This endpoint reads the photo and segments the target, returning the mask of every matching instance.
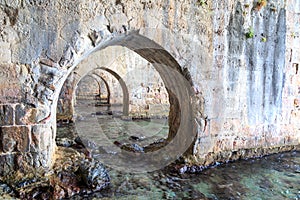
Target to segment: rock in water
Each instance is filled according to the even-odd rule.
[[[121,146],[121,149],[128,151],[133,152],[143,153],[144,152],[144,148],[140,146],[139,145],[134,143],[135,144],[125,144]]]
[[[103,164],[98,161],[93,159],[88,159],[90,160],[86,160],[81,163],[78,170],[83,181],[88,187],[92,189],[93,192],[99,191],[109,185],[110,181],[110,178],[107,171],[103,165]]]

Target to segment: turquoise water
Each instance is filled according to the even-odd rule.
[[[84,196],[75,196],[70,199],[101,199],[146,200],[151,199],[155,200],[164,199],[188,199],[233,200],[237,199],[246,200],[300,200],[300,152],[294,151],[278,154],[276,154],[255,159],[241,160],[234,162],[230,162],[209,168],[194,174],[189,173],[181,174],[176,169],[176,164],[152,172],[144,173],[129,173],[123,170],[119,171],[115,168],[105,163],[111,179],[111,183],[108,188],[98,193],[95,193]],[[102,110],[105,108],[98,108],[82,107],[78,121],[74,124],[66,124],[58,127],[57,131],[57,144],[66,146],[74,144],[78,131],[82,131],[80,134],[83,141],[87,138],[91,139],[86,145],[92,149],[91,156],[97,159],[105,155],[108,160],[111,155],[119,154],[118,153],[123,144],[136,144],[137,155],[143,151],[142,147],[146,146],[154,142],[162,141],[167,137],[168,129],[168,122],[167,118],[155,119],[122,120],[120,111],[116,108],[109,110]],[[8,193],[12,194],[12,191],[7,191],[7,185],[0,183],[0,199],[16,199],[4,193]],[[131,167],[130,162],[127,167]]]
[[[207,199],[218,200],[229,199],[258,200],[274,200],[291,199],[296,200],[300,199],[300,152],[294,151],[253,159],[231,162],[207,169],[196,174],[181,174],[169,167],[154,172],[144,173],[127,173],[123,171],[118,171],[113,168],[108,167],[111,179],[110,187],[100,193],[93,194],[85,197],[79,196],[72,199],[142,199]],[[111,143],[103,144],[108,150],[113,141],[117,141],[121,143],[136,143],[141,146],[154,142],[167,136],[168,128],[166,119],[124,121],[115,115],[96,114],[95,117],[100,125],[101,133],[107,137]],[[82,121],[86,123],[87,137],[93,137],[89,128],[96,128],[89,123],[90,118],[87,114]],[[59,128],[59,134],[66,135],[66,131],[71,135],[74,133],[73,126]],[[98,134],[94,136],[94,140],[102,141]],[[101,156],[101,152],[96,151],[93,156]],[[137,139],[133,141],[129,138],[135,135]]]
[[[223,200],[227,199],[258,200],[296,200],[300,199],[300,152],[288,152],[286,153],[278,154],[256,159],[246,160],[229,163],[210,168],[196,174],[179,174],[174,172],[171,168],[167,168],[153,172],[136,174],[117,171],[111,168],[108,168],[111,179],[111,183],[109,187],[103,191],[85,196],[75,196],[71,198],[75,200],[84,199],[107,199],[135,200],[133,199],[143,200],[154,199],[152,200],[165,199],[200,199]],[[4,194],[4,188],[0,188],[0,199],[17,199]],[[65,126],[63,133],[67,130]]]
[[[109,189],[105,190],[100,194],[95,194],[89,197],[96,199],[211,199],[215,200],[232,199],[259,200],[274,200],[291,199],[296,200],[300,199],[300,152],[289,152],[287,153],[273,155],[257,159],[229,163],[216,167],[205,170],[197,174],[180,174],[168,171],[167,169],[150,173],[136,174],[122,173],[110,168],[110,174],[112,181]]]

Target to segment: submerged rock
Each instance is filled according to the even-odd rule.
[[[57,139],[56,140],[56,144],[59,146],[67,147],[71,147],[75,143],[73,139],[65,138],[59,138]]]
[[[57,133],[56,139],[56,143],[58,146],[69,147],[74,146],[72,145],[76,144],[76,139],[78,136],[75,130],[74,132],[75,126],[72,122],[71,124],[64,124],[59,126]],[[72,127],[72,129],[69,128]]]
[[[130,135],[129,140],[140,141],[144,140],[145,138],[145,137],[131,136]]]
[[[134,143],[135,144],[125,144],[121,146],[121,149],[128,151],[135,152],[144,152],[144,148],[140,146],[139,145]]]
[[[59,160],[54,168],[56,172],[58,179],[58,184],[55,184],[60,187],[55,187],[56,194],[62,194],[64,198],[73,196],[77,194],[81,195],[102,190],[108,186],[110,182],[110,179],[107,171],[103,165],[98,161],[91,158],[87,158],[85,154],[69,148],[64,148],[65,151],[61,154],[57,156]]]
[[[7,197],[14,194],[14,193],[13,189],[9,186],[7,184],[3,183],[0,182],[0,197],[4,196],[6,195]]]
[[[85,184],[94,192],[99,191],[109,185],[110,181],[110,178],[107,171],[103,165],[103,164],[96,160],[92,159],[90,160],[86,160],[81,163],[77,172]]]

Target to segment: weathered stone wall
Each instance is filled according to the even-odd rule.
[[[286,81],[285,86],[283,90],[284,97],[283,98],[283,104],[285,109],[283,109],[283,116],[286,116],[286,123],[295,124],[299,132],[300,123],[299,125],[300,119],[300,115],[299,111],[300,107],[300,77],[299,73],[300,61],[300,45],[299,47],[300,41],[300,2],[295,0],[291,1],[287,4],[287,30],[285,35],[286,39],[285,59]]]
[[[195,93],[191,98],[193,109],[193,129],[197,135],[191,158],[195,164],[209,164],[215,161],[230,159],[234,152],[240,152],[242,158],[243,151],[249,149],[264,149],[261,154],[269,153],[268,149],[281,146],[296,145],[300,144],[299,123],[299,15],[300,6],[297,0],[280,1],[268,1],[266,5],[260,8],[254,0],[236,1],[200,1],[196,0],[180,1],[150,1],[146,0],[112,1],[69,0],[65,1],[35,0],[0,0],[0,62],[1,66],[0,105],[1,169],[15,169],[21,166],[23,162],[35,166],[50,166],[53,153],[55,152],[56,110],[58,98],[62,87],[69,74],[77,67],[78,71],[82,70],[86,63],[97,61],[106,64],[119,56],[120,52],[112,50],[105,54],[106,47],[118,45],[124,46],[137,53],[153,64],[167,87],[176,83],[171,76],[173,70],[186,77],[193,87]],[[170,122],[176,122],[180,118],[171,116]],[[169,71],[160,65],[171,66]],[[132,32],[139,29],[139,34]]]
[[[209,77],[214,77],[214,81],[206,80],[210,89],[210,98],[205,98],[206,102],[207,125],[202,138],[200,136],[197,151],[197,161],[204,164],[214,161],[223,161],[230,158],[234,159],[242,157],[263,155],[268,152],[273,152],[272,148],[291,145],[299,144],[299,123],[294,121],[296,116],[292,114],[297,110],[294,102],[299,96],[299,82],[289,81],[299,79],[291,65],[290,56],[287,50],[291,48],[299,52],[295,47],[297,35],[291,41],[289,27],[296,31],[299,21],[299,15],[295,10],[299,9],[299,5],[292,1],[268,1],[266,6],[261,7],[255,2],[250,1],[232,2],[228,1],[221,4],[214,3],[215,10],[223,10],[214,16],[214,61],[213,70],[202,73]],[[247,37],[248,30],[253,30],[253,37]],[[293,62],[300,62],[295,59],[293,55]],[[290,17],[297,20],[291,20]],[[240,149],[249,149],[247,151]]]

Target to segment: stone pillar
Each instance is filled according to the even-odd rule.
[[[29,77],[30,77],[28,68],[24,65],[9,64],[5,63],[0,65],[0,72],[1,76],[0,83],[0,175],[4,175],[12,171],[25,168],[29,166],[37,168],[40,167],[46,168],[51,166],[52,156],[55,146],[55,132],[49,120],[49,109],[38,101],[34,96],[32,89],[29,89],[25,83],[32,83]]]
[[[27,165],[36,168],[42,167],[45,168],[51,166],[52,154],[54,153],[55,145],[55,135],[50,123],[45,122],[41,123],[34,123],[33,121],[36,117],[36,109],[29,108],[21,104],[0,104],[0,115],[1,113],[0,122],[0,175],[4,175],[12,171],[25,169]]]

